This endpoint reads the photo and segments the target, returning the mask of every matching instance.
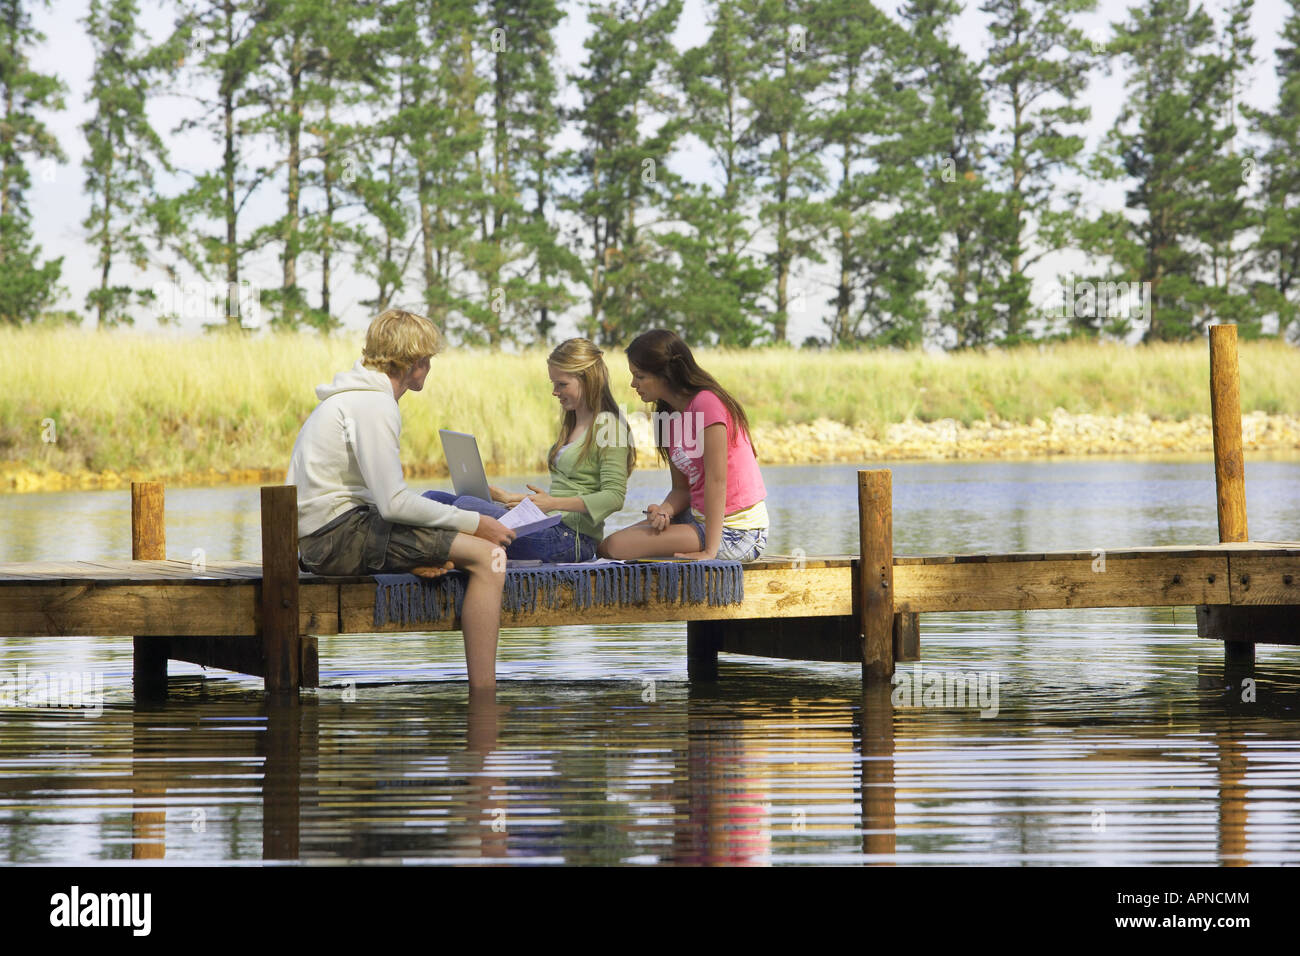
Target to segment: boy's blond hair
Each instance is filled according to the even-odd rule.
[[[390,308],[373,319],[367,331],[366,342],[362,355],[362,365],[392,376],[402,376],[422,357],[437,355],[444,347],[444,339],[434,323],[425,316],[400,309]]]

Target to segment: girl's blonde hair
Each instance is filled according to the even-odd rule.
[[[444,338],[432,321],[425,316],[392,307],[373,319],[367,331],[366,342],[362,355],[363,366],[394,376],[402,376],[421,358],[438,354],[444,347]]]
[[[604,411],[612,412],[618,418],[620,438],[627,446],[627,467],[629,475],[635,467],[635,449],[627,423],[609,388],[609,374],[602,357],[603,352],[586,338],[572,338],[558,345],[549,355],[547,363],[559,371],[579,378],[584,402],[594,415]],[[576,427],[576,412],[565,409],[561,414],[557,439],[548,452],[548,467],[553,468],[560,448]],[[589,454],[595,438],[596,427],[594,419],[584,438],[578,457],[583,458]]]

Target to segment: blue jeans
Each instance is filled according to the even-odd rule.
[[[549,563],[583,562],[595,559],[598,542],[592,537],[576,532],[561,522],[553,526],[516,540],[506,548],[507,559],[526,560],[539,560]],[[508,510],[503,505],[472,496],[457,496],[452,493],[434,490],[423,492],[423,497],[466,510],[472,511],[498,519]]]

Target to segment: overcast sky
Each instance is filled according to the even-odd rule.
[[[37,69],[58,74],[68,87],[67,110],[45,118],[70,159],[66,164],[37,164],[29,199],[35,220],[35,233],[46,257],[64,256],[62,284],[69,290],[57,307],[82,310],[87,292],[98,282],[93,251],[85,242],[82,224],[90,206],[83,190],[84,137],[79,127],[92,113],[85,101],[94,54],[82,24],[88,5],[80,0],[54,0],[49,10],[37,10],[34,20],[47,39],[34,58]],[[1287,14],[1283,0],[1257,0],[1252,21],[1257,61],[1248,75],[1244,101],[1263,108],[1275,107],[1278,88],[1274,50]],[[218,151],[201,131],[181,136],[169,132],[192,107],[181,95],[161,99],[150,108],[155,127],[164,136],[177,167],[194,172],[214,167]],[[1115,120],[1124,95],[1122,74],[1117,66],[1113,75],[1095,72],[1086,101],[1094,112],[1086,130],[1091,151]],[[332,300],[347,329],[364,329],[371,315],[358,301],[373,294],[373,283],[344,264],[336,266]],[[792,317],[790,339],[796,343],[824,331],[826,271],[797,276],[795,286],[806,290],[803,314]],[[558,53],[564,72],[579,73],[589,28],[585,3],[561,2],[568,14],[557,30]],[[953,33],[969,56],[982,58],[986,18],[972,2],[954,25]],[[1070,253],[1045,257],[1034,272],[1036,302],[1057,287],[1057,274],[1085,267],[1081,258]],[[693,140],[670,161],[671,169],[695,181],[718,180],[704,149]],[[707,36],[706,9],[701,0],[687,0],[674,41],[681,50]],[[1107,24],[1124,19],[1128,4],[1118,0],[1099,0],[1098,11],[1077,21],[1086,32],[1101,38],[1108,34]],[[274,249],[249,262],[244,273],[251,282],[273,288],[279,284],[280,266]],[[141,0],[141,22],[157,38],[171,29],[173,4]],[[1094,209],[1123,207],[1123,188],[1088,186],[1084,190],[1084,205]],[[254,214],[257,223],[273,220],[283,209],[282,183],[262,190]],[[318,302],[319,267],[313,258],[299,260],[299,283],[309,290],[310,301]],[[114,265],[114,279],[147,286],[162,277],[156,273],[129,275],[126,265]],[[400,301],[413,305],[419,302],[418,282],[414,275]],[[560,335],[574,334],[577,308],[560,320]],[[137,313],[136,329],[156,329],[152,316]],[[1219,23],[1224,22],[1220,3],[1207,7]],[[571,130],[559,145],[574,145],[577,137]],[[197,330],[202,320],[196,317],[185,324],[188,331]],[[87,317],[84,327],[92,327],[95,319]]]

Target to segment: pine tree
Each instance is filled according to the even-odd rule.
[[[487,102],[481,111],[488,120],[482,148],[474,154],[474,181],[479,186],[473,202],[477,228],[462,249],[481,288],[457,303],[473,329],[491,345],[536,335],[534,315],[566,306],[571,300],[560,282],[553,281],[559,250],[555,227],[547,222],[545,193],[551,174],[545,147],[558,131],[559,118],[551,103],[556,90],[552,64],[555,53],[551,32],[562,16],[554,0],[489,0],[484,22],[466,52],[485,64]],[[531,213],[523,205],[531,175],[535,203]]]
[[[1005,325],[1005,306],[998,308],[998,290],[1004,287],[1009,264],[1011,214],[1005,195],[992,185],[988,138],[992,124],[977,67],[951,39],[950,27],[963,9],[956,0],[911,0],[899,12],[912,37],[911,67],[901,82],[916,91],[926,105],[926,116],[916,135],[917,145],[929,155],[928,204],[915,212],[918,217],[933,216],[932,228],[941,238],[939,279],[944,288],[938,323],[946,338],[958,348],[991,344]]]
[[[1132,182],[1125,204],[1135,217],[1119,212],[1105,213],[1079,229],[1081,239],[1088,252],[1106,256],[1115,264],[1119,281],[1150,283],[1151,317],[1143,341],[1190,339],[1214,319],[1239,320],[1249,329],[1255,327],[1248,297],[1240,288],[1242,276],[1225,267],[1234,256],[1233,243],[1247,225],[1241,158],[1233,154],[1234,125],[1231,105],[1237,74],[1248,61],[1249,45],[1242,19],[1250,4],[1238,4],[1231,15],[1225,50],[1207,13],[1187,0],[1148,0],[1143,7],[1131,9],[1129,20],[1116,26],[1110,46],[1131,68],[1124,107],[1092,165],[1101,178]],[[1075,315],[1075,325],[1097,329],[1098,318]],[[1125,332],[1122,322],[1109,324],[1112,332]]]
[[[92,0],[85,22],[96,56],[88,100],[95,105],[95,115],[82,126],[89,152],[83,163],[91,209],[83,224],[96,250],[100,274],[99,285],[87,294],[86,309],[95,311],[100,329],[135,321],[128,310],[131,303],[146,304],[154,298],[152,290],[111,283],[111,270],[116,260],[123,259],[137,270],[144,270],[151,260],[146,241],[152,233],[161,246],[176,220],[175,202],[155,195],[155,167],[172,172],[164,143],[150,124],[145,107],[161,72],[177,57],[174,43],[152,49],[140,47],[141,32],[137,24],[138,4],[133,0]]]
[[[466,271],[462,251],[474,230],[473,198],[478,192],[473,160],[484,139],[482,120],[474,110],[484,84],[473,71],[471,49],[473,35],[482,28],[482,21],[474,8],[440,0],[432,0],[419,5],[418,33],[420,49],[414,51],[403,68],[408,70],[410,101],[403,115],[406,147],[415,165],[424,302],[429,315],[449,331],[464,299],[459,286],[460,274]],[[468,341],[483,341],[472,325],[461,323],[459,330]]]
[[[1090,108],[1078,103],[1087,86],[1089,72],[1096,58],[1081,30],[1070,22],[1075,15],[1095,9],[1095,0],[987,0],[980,9],[992,17],[989,27],[992,39],[985,65],[986,83],[991,101],[1006,106],[1009,122],[991,151],[1010,208],[1008,272],[998,298],[1006,305],[1003,344],[1014,344],[1027,337],[1026,321],[1030,318],[1031,282],[1026,272],[1043,256],[1066,246],[1070,240],[1070,225],[1079,203],[1079,191],[1062,192],[1057,183],[1064,172],[1082,171],[1079,160],[1085,141],[1077,127],[1090,117]]]
[[[358,270],[375,281],[375,295],[361,302],[378,313],[390,307],[404,290],[409,266],[418,254],[423,233],[418,228],[417,165],[411,146],[421,147],[427,139],[418,100],[428,85],[428,73],[423,60],[427,53],[421,34],[423,22],[420,6],[411,0],[378,7],[374,39],[377,50],[371,71],[359,96],[359,107],[371,117],[356,129],[349,156],[354,160],[349,187],[373,228],[356,230],[348,236],[348,245]]]
[[[752,45],[745,34],[734,3],[713,1],[710,12],[710,34],[703,45],[687,50],[680,59],[678,79],[688,124],[683,131],[698,137],[708,148],[721,179],[721,191],[682,182],[665,202],[672,218],[687,226],[687,231],[673,230],[664,234],[663,242],[674,251],[679,267],[674,311],[682,325],[698,339],[739,346],[749,345],[764,333],[760,300],[767,284],[767,271],[751,252],[758,238],[756,219],[758,143],[755,112],[743,92],[758,79]]]
[[[762,173],[770,183],[768,198],[760,207],[759,220],[771,230],[775,248],[768,258],[774,289],[775,310],[770,319],[772,341],[785,343],[791,306],[790,280],[797,262],[824,262],[817,248],[818,230],[824,223],[817,197],[826,184],[826,173],[821,161],[822,146],[813,97],[825,78],[825,67],[809,50],[809,43],[824,43],[826,39],[809,35],[813,15],[811,5],[797,0],[738,0],[737,7],[753,45],[756,78],[744,92],[756,111],[755,131],[761,138],[760,160]]]
[[[1219,40],[1219,58],[1224,77],[1217,89],[1220,119],[1228,136],[1223,152],[1207,163],[1199,206],[1191,222],[1205,255],[1204,292],[1198,321],[1201,326],[1217,319],[1236,323],[1241,337],[1257,337],[1261,328],[1259,304],[1252,299],[1249,272],[1251,231],[1257,223],[1250,205],[1248,177],[1243,176],[1243,163],[1238,147],[1240,79],[1253,63],[1253,39],[1248,31],[1253,0],[1237,0],[1227,11],[1227,22]]]
[[[31,217],[25,194],[32,181],[25,159],[29,158],[49,163],[67,160],[55,137],[40,118],[41,111],[62,110],[65,87],[57,77],[35,71],[29,61],[31,50],[46,38],[33,27],[28,5],[19,0],[0,0],[0,123],[0,321],[12,324],[35,321],[58,297],[62,258],[40,262],[41,248],[32,242]]]
[[[244,156],[254,136],[250,115],[258,106],[250,90],[266,41],[265,9],[255,0],[209,0],[183,8],[177,34],[190,49],[183,65],[192,89],[215,83],[215,96],[210,98],[190,92],[199,110],[178,124],[176,133],[204,127],[221,147],[221,167],[194,175],[194,184],[180,198],[186,218],[200,217],[222,223],[221,232],[197,231],[197,241],[201,249],[188,263],[205,276],[210,265],[223,270],[226,294],[219,299],[226,321],[215,325],[236,331],[242,329],[241,263],[256,246],[247,235],[241,235],[240,220],[250,199],[273,172],[268,169],[247,170]]]
[[[683,123],[665,120],[652,135],[647,132],[652,120],[672,111],[667,74],[678,58],[670,40],[681,11],[681,0],[626,0],[606,6],[592,4],[589,9],[594,31],[585,44],[588,53],[582,76],[574,77],[583,103],[573,114],[581,123],[585,143],[572,168],[582,187],[564,198],[562,207],[577,215],[591,239],[586,266],[591,312],[579,325],[586,335],[601,344],[618,344],[647,328],[671,324],[674,316],[670,252],[649,228],[657,223],[645,217],[655,199],[680,182],[667,169],[666,160]]]
[[[266,179],[283,173],[285,182],[285,211],[277,221],[256,231],[251,243],[259,247],[273,240],[281,245],[281,288],[264,296],[264,301],[278,305],[278,311],[271,321],[273,328],[297,329],[308,309],[306,295],[298,280],[298,261],[303,248],[302,215],[303,164],[305,160],[303,138],[310,75],[325,55],[319,29],[331,6],[330,0],[262,0],[260,11],[260,55],[250,92],[250,102],[257,105],[246,129],[251,133],[263,134],[274,140],[280,151],[277,163],[258,172]]]
[[[1252,156],[1242,161],[1248,179],[1258,177],[1260,184],[1259,232],[1254,250],[1263,278],[1258,289],[1262,309],[1277,315],[1277,335],[1285,339],[1290,331],[1300,332],[1300,164],[1295,157],[1300,138],[1300,0],[1287,0],[1291,10],[1282,33],[1282,44],[1276,50],[1279,91],[1277,106],[1272,112],[1244,109],[1252,122],[1252,130],[1263,138],[1264,148],[1257,162]]]
[[[554,25],[562,15],[554,6],[553,0],[535,0],[534,5],[522,4],[515,15],[519,22],[525,23],[524,43],[519,47],[523,65],[513,84],[516,91],[519,135],[515,145],[518,184],[531,203],[527,220],[518,224],[519,238],[532,255],[520,277],[524,285],[513,293],[511,301],[531,308],[535,317],[533,340],[545,344],[556,324],[552,316],[577,302],[577,297],[568,291],[564,279],[584,273],[580,257],[563,242],[556,215],[558,205],[557,184],[566,169],[573,165],[572,150],[555,151],[551,146],[560,129],[562,113],[555,105],[559,98],[559,81],[555,69]]]
[[[310,33],[309,68],[303,78],[303,132],[311,138],[311,146],[301,146],[301,184],[304,198],[310,189],[316,202],[302,201],[298,250],[314,255],[320,263],[319,306],[306,306],[302,321],[327,335],[343,325],[334,314],[332,290],[336,260],[345,249],[359,245],[365,227],[344,218],[349,210],[365,206],[363,197],[353,187],[358,177],[358,147],[369,138],[374,124],[367,119],[348,123],[339,119],[371,101],[384,67],[384,37],[370,18],[365,5],[354,2],[324,5],[313,16]]]
[[[920,97],[895,79],[907,54],[907,37],[898,25],[872,5],[855,0],[825,0],[814,9],[813,33],[823,38],[816,47],[828,72],[819,126],[826,156],[834,157],[835,189],[824,205],[823,222],[838,269],[830,303],[834,310],[828,324],[830,344],[853,347],[864,342],[904,346],[921,344],[924,313],[925,262],[936,241],[933,220],[913,215],[925,201],[923,165],[929,157],[917,149],[917,126],[923,115]]]

